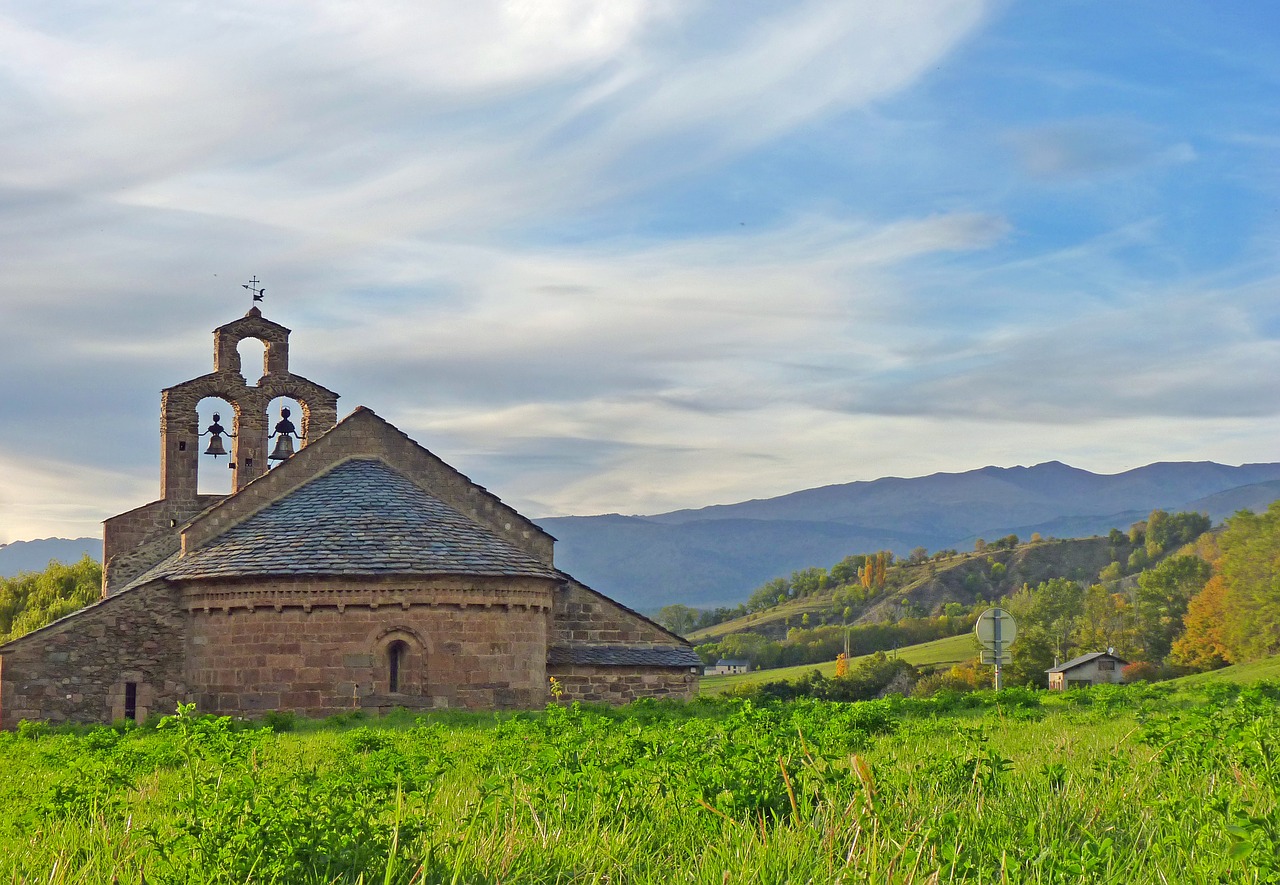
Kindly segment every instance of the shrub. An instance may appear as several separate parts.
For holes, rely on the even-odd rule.
[[[1160,678],[1160,670],[1156,665],[1149,662],[1139,661],[1123,666],[1122,675],[1124,683],[1142,682],[1154,682]]]

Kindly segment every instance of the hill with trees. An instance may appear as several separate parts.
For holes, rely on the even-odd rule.
[[[700,611],[678,605],[663,608],[658,619],[695,642],[704,659],[745,658],[764,668],[832,661],[839,652],[859,655],[922,643],[968,631],[980,610],[999,602],[1016,615],[1022,630],[1011,672],[1020,682],[1043,683],[1045,670],[1079,650],[1117,649],[1135,655],[1134,659],[1167,663],[1190,598],[1209,578],[1210,566],[1202,557],[1175,552],[1201,537],[1211,526],[1204,514],[1155,511],[1125,532],[1113,528],[1105,537],[1063,540],[1034,538],[1024,544],[1014,534],[988,542],[980,538],[972,552],[915,550],[901,561],[887,551],[847,557],[828,569],[811,567],[763,584],[739,607]]]
[[[837,661],[845,641],[854,656],[915,643],[969,628],[978,609],[996,600],[1016,618],[1020,629],[1005,676],[1010,684],[1045,686],[1050,666],[1083,653],[1110,648],[1127,661],[1125,680],[1149,680],[1268,660],[1280,654],[1280,501],[1262,513],[1240,511],[1215,531],[1204,514],[1155,511],[1125,532],[1114,529],[1104,538],[1022,544],[1006,537],[966,555],[947,550],[928,558],[920,551],[902,563],[883,553],[848,559],[832,569],[803,569],[787,580],[763,585],[740,609],[697,613],[691,636],[705,658],[719,656],[754,657],[766,666]],[[871,672],[919,694],[945,689],[971,690],[989,682],[991,672],[974,661],[929,675],[909,665],[890,666],[879,659],[860,661],[858,678],[845,685],[836,662],[835,680],[812,673],[792,684],[752,683],[766,696],[831,696],[852,686],[865,690]],[[1007,585],[1038,570],[1061,574],[1008,589]],[[928,613],[920,612],[924,600],[939,599]],[[689,614],[674,607],[664,613],[688,619]],[[857,582],[843,580],[851,569]]]
[[[852,551],[890,551],[902,559],[914,548],[970,550],[977,539],[1012,535],[1075,538],[1107,533],[1110,528],[1141,521],[1153,510],[1203,512],[1216,522],[1245,507],[1260,511],[1280,495],[1280,464],[1257,464],[1234,467],[1209,462],[1153,464],[1115,475],[1099,475],[1052,461],[1032,467],[987,468],[907,479],[891,478],[821,487],[772,498],[647,516],[562,517],[538,521],[557,538],[557,562],[569,572],[631,606],[650,612],[676,602],[700,609],[735,605],[746,590],[816,563],[835,563]]]

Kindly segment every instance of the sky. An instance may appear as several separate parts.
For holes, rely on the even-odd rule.
[[[251,306],[242,284],[255,275],[265,287],[264,315],[292,329],[291,369],[341,393],[340,415],[366,405],[529,516],[652,512],[765,497],[825,484],[1058,460],[1105,474],[1157,461],[1280,462],[1280,5],[1162,0],[751,2],[534,0],[89,3],[0,0],[0,541],[99,534],[101,519],[157,498],[159,390],[211,370],[211,331]]]

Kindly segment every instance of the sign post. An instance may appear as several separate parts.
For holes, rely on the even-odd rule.
[[[998,607],[985,610],[979,617],[974,628],[975,634],[984,647],[980,662],[993,664],[995,668],[995,690],[1003,689],[1003,666],[1011,661],[1011,657],[1007,650],[1017,636],[1016,620],[1006,611]]]

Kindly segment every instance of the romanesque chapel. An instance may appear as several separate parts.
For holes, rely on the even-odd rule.
[[[553,537],[365,407],[338,421],[337,394],[289,370],[289,330],[267,319],[256,309],[214,331],[214,371],[161,392],[161,498],[104,522],[104,593],[97,603],[0,647],[0,727],[13,728],[21,720],[104,722],[171,712],[179,702],[194,701],[201,712],[251,717],[275,709],[322,717],[350,710],[536,707],[548,702],[550,678],[557,680],[565,698],[617,702],[652,696],[689,697],[696,693],[700,661],[685,641],[554,567]],[[228,457],[234,476],[230,495],[201,495],[196,484],[202,448]],[[238,347],[247,338],[265,345],[263,376],[247,383]],[[212,396],[230,403],[233,411],[201,430],[196,405]],[[266,408],[277,397],[289,397],[301,406],[271,427]]]

